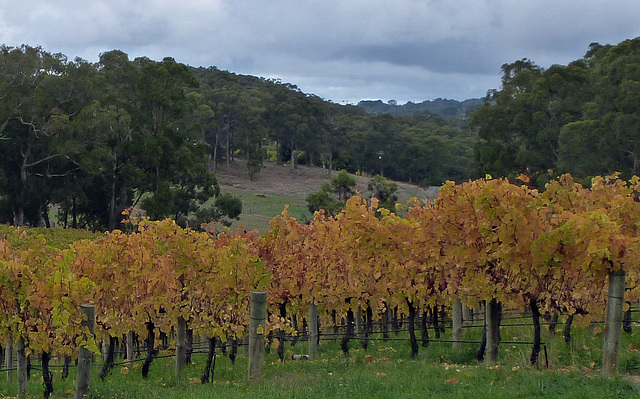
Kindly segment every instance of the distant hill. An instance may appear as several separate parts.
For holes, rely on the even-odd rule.
[[[429,100],[419,103],[409,102],[403,105],[399,105],[393,100],[386,103],[380,100],[372,101],[373,100],[361,101],[356,106],[363,108],[367,113],[376,114],[407,115],[415,113],[427,113],[440,115],[444,117],[451,117],[466,118],[470,115],[469,111],[473,110],[481,106],[484,100],[480,98],[459,101],[455,100],[438,98],[434,100]]]

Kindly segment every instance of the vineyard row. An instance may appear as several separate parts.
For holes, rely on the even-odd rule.
[[[559,313],[585,323],[603,317],[607,306],[608,278],[612,273],[624,273],[627,302],[637,301],[639,292],[640,228],[639,178],[624,181],[617,176],[595,178],[587,189],[566,175],[548,184],[543,192],[529,188],[527,176],[521,176],[517,185],[505,179],[482,179],[461,184],[446,182],[433,204],[415,201],[392,210],[379,209],[375,199],[351,198],[337,216],[318,211],[312,221],[303,225],[284,212],[271,221],[271,230],[263,236],[244,231],[219,233],[182,229],[170,220],[156,222],[125,216],[130,232],[114,231],[92,239],[75,241],[62,250],[48,244],[47,239],[22,229],[3,230],[0,242],[0,335],[23,346],[27,353],[74,355],[80,345],[98,353],[97,342],[135,332],[153,348],[158,331],[169,331],[181,322],[198,335],[225,340],[245,337],[249,323],[249,292],[266,290],[268,299],[268,331],[290,331],[289,317],[306,315],[310,304],[316,305],[323,323],[340,316],[353,325],[354,313],[361,308],[368,320],[394,307],[408,316],[409,330],[413,332],[417,309],[460,306],[471,307],[486,301],[488,323],[499,319],[500,308],[530,309],[539,331],[539,315]],[[86,303],[96,305],[95,339],[83,326],[79,306]]]

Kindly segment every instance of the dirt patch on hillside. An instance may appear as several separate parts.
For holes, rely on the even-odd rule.
[[[237,190],[243,190],[271,196],[286,196],[305,201],[307,196],[313,192],[317,192],[322,184],[330,181],[328,170],[316,167],[300,166],[293,170],[288,166],[278,165],[274,163],[265,163],[264,168],[249,181],[245,165],[241,162],[233,162],[227,171],[225,165],[221,165],[216,173],[222,192],[227,187],[231,187]],[[399,188],[398,193],[400,201],[404,202],[410,198],[415,196],[421,199],[433,197],[433,190],[426,190],[414,185],[403,183],[397,183]],[[366,187],[371,177],[354,175],[357,182],[357,188],[365,195],[369,194]],[[333,177],[338,172],[333,171]]]

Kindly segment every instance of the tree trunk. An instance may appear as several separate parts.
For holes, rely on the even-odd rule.
[[[27,165],[26,158],[31,150],[28,149],[20,168],[20,190],[15,200],[13,208],[14,216],[14,226],[25,226],[24,212],[24,208],[27,198],[27,176],[28,178],[27,169]]]
[[[293,327],[294,331],[298,332],[298,336],[300,333],[298,319],[296,314],[292,314],[291,319],[292,329]],[[297,342],[297,337],[295,336],[293,336],[291,340],[291,345],[293,348]]]
[[[154,322],[148,322],[146,323],[148,334],[146,341],[147,349],[147,356],[144,363],[142,367],[142,375],[144,379],[146,379],[155,353],[155,345],[154,326]]]
[[[27,359],[25,351],[25,344],[23,338],[18,338],[16,347],[17,357],[18,388],[18,398],[26,398],[27,391],[28,373],[27,369],[28,367],[27,363]]]
[[[362,344],[363,349],[367,350],[369,339],[369,335],[372,331],[373,321],[373,312],[371,307],[368,303],[367,308],[365,314],[364,332],[364,336],[361,342]]]
[[[473,309],[463,305],[463,325],[467,326],[472,324],[473,320]]]
[[[532,316],[534,329],[534,341],[531,355],[530,360],[531,365],[533,366],[537,365],[538,358],[541,346],[541,342],[540,313],[539,308],[535,299],[531,299],[530,303],[530,307],[532,312]]]
[[[188,328],[186,332],[186,344],[185,359],[185,363],[187,364],[191,364],[191,358],[193,351],[193,330],[194,329]]]
[[[14,217],[14,226],[24,226],[25,223],[24,218],[24,208],[22,205],[18,204],[13,207]]]
[[[394,329],[396,336],[398,336],[400,331],[402,328],[402,322],[401,318],[398,313],[398,308],[396,305],[393,310],[393,318],[392,325]]]
[[[332,317],[333,329],[333,339],[334,341],[337,340],[338,333],[337,318],[337,314],[335,310],[332,310],[331,317]]]
[[[44,208],[42,211],[42,217],[44,221],[46,229],[47,228],[51,228],[51,222],[50,224],[48,204],[44,204]]]
[[[114,366],[114,359],[115,349],[117,338],[110,335],[106,357],[103,366],[99,375],[103,381],[110,371]]]
[[[439,314],[438,310],[437,305],[436,305],[432,307],[432,318],[434,330],[436,339],[440,339],[440,332],[441,332],[439,324]]]
[[[384,307],[385,305],[385,310],[382,314],[382,325],[383,339],[388,341],[389,337],[389,323],[390,315],[389,317],[390,310],[387,304],[385,302]]]
[[[285,337],[285,332],[283,329],[279,329],[278,332],[278,339],[279,343],[278,345],[277,352],[281,362],[284,362],[284,349],[285,341],[286,335]],[[286,318],[286,302],[283,302],[280,306],[280,316],[284,321]]]
[[[551,336],[554,336],[556,331],[555,332],[558,321],[558,312],[553,311],[555,312],[553,314],[551,317],[550,323],[548,327],[549,332]]]
[[[212,169],[214,173],[217,171],[217,163],[218,161],[217,156],[217,152],[219,141],[220,129],[217,129],[215,136],[215,142],[213,150]]]
[[[231,362],[232,366],[233,364],[234,366],[237,355],[237,351],[238,347],[237,336],[236,338],[235,334],[231,340],[231,347],[229,351],[229,358]]]
[[[565,322],[564,331],[564,339],[566,344],[570,344],[571,340],[571,329],[572,323],[574,316],[574,314],[570,314],[567,318]]]
[[[349,354],[349,349],[348,344],[351,336],[353,332],[354,316],[353,312],[350,307],[347,312],[346,331],[344,336],[341,342],[341,349],[347,358]]]
[[[421,333],[422,347],[427,348],[430,344],[429,340],[429,336],[427,327],[428,313],[427,308],[424,308],[426,309],[422,312],[421,325]]]
[[[626,311],[624,312],[623,323],[623,331],[628,334],[632,334],[632,330],[631,321],[632,321],[631,316],[631,302],[627,301],[626,302],[626,303],[628,307]]]
[[[476,358],[478,362],[482,362],[484,361],[487,342],[487,323],[486,318],[484,318],[482,335],[480,344],[478,349],[476,353]]]
[[[411,359],[415,360],[417,356],[418,352],[418,346],[415,334],[415,317],[416,311],[414,307],[412,302],[406,299],[409,311],[408,322],[408,326],[411,348]]]
[[[497,363],[499,345],[501,340],[500,333],[501,305],[495,298],[490,301],[487,301],[486,308],[486,313],[487,339],[487,357],[486,361],[487,365],[491,366]]]
[[[227,348],[226,344],[223,344],[223,342],[221,338],[217,338],[218,341],[217,344],[220,348],[220,350],[223,356],[227,356]],[[228,335],[227,333],[227,337],[228,339]]]
[[[230,147],[230,127],[228,123],[227,122],[226,135],[226,170],[229,171],[230,169],[230,152],[231,154]]]
[[[61,376],[62,379],[66,379],[68,377],[69,373],[69,369],[72,358],[68,355],[64,355],[64,360],[63,367],[62,371]]]
[[[296,150],[294,150],[295,146],[295,143],[292,135],[291,144],[291,170],[289,171],[293,172],[296,167]]]
[[[117,227],[121,217],[119,207],[118,195],[117,176],[117,154],[114,149],[112,153],[112,177],[113,181],[111,185],[111,196],[109,210],[108,230],[111,231]]]
[[[50,352],[43,351],[41,355],[42,367],[43,378],[44,392],[44,397],[47,398],[54,392],[52,379],[53,375],[49,369],[49,364],[51,357]]]
[[[207,337],[208,345],[208,350],[205,367],[203,373],[201,377],[201,383],[207,383],[213,380],[213,376],[215,364],[214,360],[215,356],[216,337]]]

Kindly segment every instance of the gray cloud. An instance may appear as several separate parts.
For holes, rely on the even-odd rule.
[[[404,66],[417,66],[433,72],[446,73],[489,74],[495,71],[495,62],[484,57],[483,49],[474,42],[457,40],[446,40],[436,43],[402,43],[383,45],[370,45],[353,48],[341,49],[335,56],[340,59],[355,60],[362,62],[384,62],[391,65]]]
[[[496,88],[499,83],[501,65],[525,57],[546,68],[554,63],[564,64],[582,56],[591,42],[614,43],[640,35],[640,3],[635,0],[608,2],[593,0],[520,0],[399,0],[392,2],[377,0],[282,0],[277,2],[216,0],[92,0],[28,0],[20,2],[0,0],[0,40],[7,45],[42,45],[46,50],[95,61],[101,52],[120,48],[132,57],[143,56],[158,59],[168,56],[194,66],[215,66],[235,72],[278,78],[296,84],[303,90],[337,102],[376,98],[419,101],[439,97],[462,99],[483,96],[487,89]]]

